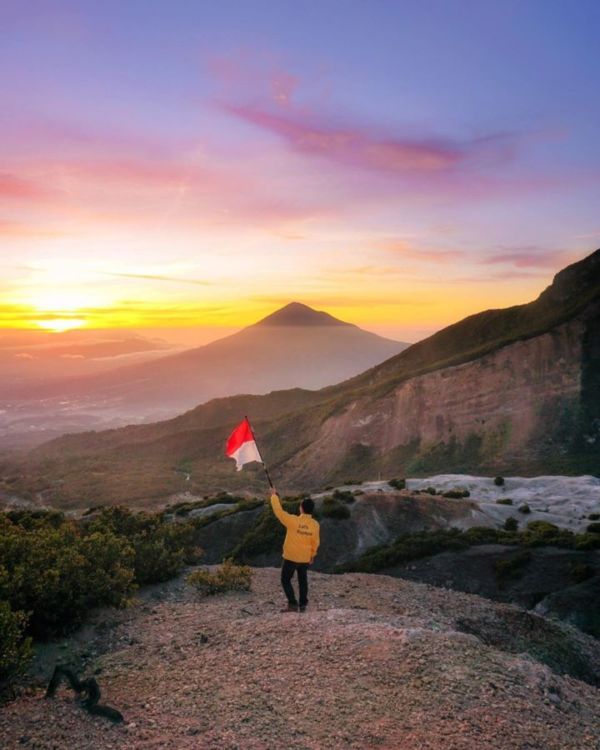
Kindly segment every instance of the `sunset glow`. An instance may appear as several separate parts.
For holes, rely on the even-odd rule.
[[[548,285],[556,271],[600,246],[597,209],[600,196],[599,69],[592,52],[600,19],[599,5],[582,1],[577,14],[552,3],[447,4],[331,2],[309,14],[308,6],[283,3],[275,13],[271,2],[145,4],[108,2],[82,5],[65,0],[53,5],[17,3],[2,18],[3,29],[16,41],[2,49],[0,71],[5,116],[0,122],[0,327],[63,331],[74,327],[211,330],[215,336],[251,323],[294,299],[364,327],[402,340],[415,340],[477,310],[528,302]]]
[[[82,319],[68,318],[55,318],[57,319],[35,321],[36,324],[42,329],[57,333],[75,329],[83,327],[85,325],[86,321]]]

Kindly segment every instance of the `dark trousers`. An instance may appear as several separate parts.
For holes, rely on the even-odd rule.
[[[308,583],[307,574],[309,563],[297,563],[284,559],[281,571],[281,581],[284,592],[290,605],[297,606],[298,603],[293,586],[291,582],[295,571],[297,571],[299,590],[299,605],[304,608],[308,602]]]

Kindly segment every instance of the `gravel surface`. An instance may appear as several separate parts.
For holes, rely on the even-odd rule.
[[[179,579],[143,592],[139,601],[125,611],[103,610],[91,625],[62,644],[49,647],[39,659],[40,683],[0,710],[0,747],[43,750],[124,748],[190,750],[314,750],[340,748],[392,750],[488,750],[598,750],[600,746],[600,690],[568,675],[561,676],[526,654],[507,653],[457,629],[459,620],[490,619],[520,610],[474,596],[384,576],[311,574],[311,604],[306,614],[282,614],[278,569],[255,569],[252,591],[202,599]],[[48,680],[52,670],[48,655],[80,653],[84,647],[82,677],[96,673],[102,692],[101,702],[121,710],[126,721],[119,725],[86,713],[64,686],[54,699],[45,700],[41,679]],[[597,642],[565,626],[566,639],[595,667]]]

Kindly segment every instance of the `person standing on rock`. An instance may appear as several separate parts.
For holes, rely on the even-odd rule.
[[[286,535],[283,548],[283,562],[281,572],[281,583],[287,599],[288,605],[284,612],[305,612],[308,602],[308,567],[314,561],[320,542],[320,531],[319,524],[312,516],[314,509],[314,501],[308,497],[301,502],[299,515],[290,514],[283,510],[280,499],[275,489],[272,488],[270,501],[274,514],[286,528]],[[299,600],[295,594],[292,579],[295,572],[297,572],[299,588]]]

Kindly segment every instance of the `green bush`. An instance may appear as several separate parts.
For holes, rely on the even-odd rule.
[[[570,567],[570,571],[572,578],[575,583],[580,583],[596,575],[596,569],[591,565],[583,563],[572,563]]]
[[[532,521],[527,524],[527,531],[533,533],[543,535],[553,534],[560,531],[559,527],[549,522],[541,520],[535,520],[537,521]]]
[[[31,638],[23,636],[27,623],[27,615],[21,611],[13,612],[7,601],[0,601],[0,705],[7,696],[8,691],[13,684],[26,670],[32,656]]]
[[[504,478],[500,476],[496,476],[494,479],[494,484],[499,487],[504,485],[506,483],[505,482]]]
[[[524,569],[531,560],[531,552],[528,550],[522,550],[508,559],[495,562],[496,577],[499,587],[504,587],[508,582],[521,576]]]
[[[168,580],[178,574],[186,564],[193,564],[199,560],[202,552],[194,544],[195,526],[189,523],[169,523],[159,516],[145,513],[135,513],[123,507],[115,506],[102,512],[89,526],[89,531],[108,531],[127,540],[133,549],[135,578],[137,585],[144,585]]]
[[[4,519],[0,531],[0,599],[8,601],[12,609],[30,612],[29,631],[33,636],[41,638],[63,632],[80,623],[90,608],[103,605],[123,605],[134,586],[133,550],[127,541],[108,531],[82,535],[73,522],[66,522],[59,528],[38,526],[29,530]]]
[[[513,517],[508,517],[505,521],[503,526],[504,530],[509,532],[513,532],[518,530],[518,523],[517,519]]]
[[[95,516],[88,515],[78,522],[64,520],[62,514],[33,512],[0,514],[0,600],[7,601],[12,610],[29,612],[28,633],[40,639],[64,633],[81,623],[90,609],[99,606],[123,606],[138,585],[164,580],[177,574],[184,565],[197,561],[199,553],[194,543],[195,526],[188,523],[167,523],[160,514],[133,513],[126,508],[105,508]]]
[[[406,487],[406,480],[403,478],[394,478],[390,480],[389,479],[388,484],[395,489],[400,490],[405,489]]]
[[[600,520],[600,514],[596,513],[593,513],[588,515],[588,519],[594,521]]]
[[[527,525],[527,529],[524,533],[524,543],[530,546],[554,546],[566,548],[575,548],[576,544],[576,538],[574,534],[568,530],[562,529],[551,523],[539,520],[531,522]]]
[[[432,486],[427,486],[429,487],[425,488],[424,492],[431,495],[437,495],[438,493],[437,489],[436,488]]]
[[[505,542],[507,534],[495,528],[485,527],[472,527],[464,532],[463,535],[469,545],[492,544],[501,543]]]
[[[361,572],[374,573],[392,566],[447,551],[459,551],[475,545],[495,544],[525,547],[523,556],[517,559],[524,564],[529,553],[527,548],[541,546],[555,546],[568,549],[583,550],[600,549],[600,534],[574,534],[543,521],[537,521],[529,524],[527,531],[506,530],[484,527],[473,527],[465,531],[455,529],[428,531],[400,535],[392,544],[373,547],[356,560],[336,568],[335,572]],[[501,576],[508,572],[501,567]]]
[[[343,491],[339,490],[335,490],[333,494],[333,499],[336,500],[351,504],[355,502],[355,498],[353,492],[347,490]]]
[[[51,510],[35,509],[37,510],[14,510],[8,511],[5,515],[12,523],[28,530],[46,527],[58,528],[65,522],[65,516],[61,511]]]
[[[595,549],[600,549],[600,534],[595,534],[585,533],[574,536],[574,548],[583,551]]]
[[[465,498],[470,496],[470,492],[468,490],[452,489],[454,490],[449,490],[442,493],[443,498],[458,499]]]
[[[351,517],[351,513],[348,506],[335,497],[325,497],[321,506],[320,515],[324,518],[343,520],[347,519]]]
[[[586,532],[589,533],[600,534],[600,523],[592,523],[587,526]]]
[[[496,500],[496,504],[512,506],[514,501],[510,498],[501,498]]]
[[[523,514],[530,514],[531,510],[530,506],[526,503],[518,507],[517,511]]]
[[[252,569],[248,566],[234,564],[232,560],[228,558],[214,573],[207,569],[193,571],[186,579],[187,583],[193,586],[201,593],[205,595],[212,595],[229,591],[246,591],[250,589],[252,577]]]
[[[364,572],[371,573],[416,559],[444,551],[464,549],[469,546],[468,541],[462,537],[461,531],[454,529],[446,530],[417,532],[413,534],[404,534],[397,538],[393,544],[374,547],[367,551],[362,557],[355,561],[337,568],[335,572]]]

